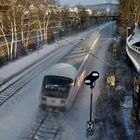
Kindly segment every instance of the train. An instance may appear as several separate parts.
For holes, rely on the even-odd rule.
[[[50,108],[58,108],[62,110],[66,110],[70,109],[73,104],[77,93],[82,83],[85,76],[85,70],[81,70],[83,71],[80,73],[78,71],[73,65],[66,63],[58,63],[49,68],[48,72],[45,75],[43,79],[42,86],[40,101],[40,108],[44,110]]]

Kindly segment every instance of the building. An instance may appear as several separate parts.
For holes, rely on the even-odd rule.
[[[97,15],[103,14],[101,15],[108,14],[113,15],[119,12],[119,4],[115,3],[105,3],[103,4],[89,5],[84,6],[80,6],[80,7],[88,9],[95,10]]]

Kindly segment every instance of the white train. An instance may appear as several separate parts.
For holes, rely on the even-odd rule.
[[[40,100],[41,100],[40,107],[43,109],[49,108],[49,107],[53,108],[69,109],[72,105],[76,96],[77,92],[81,85],[85,75],[85,71],[82,71],[79,75],[79,73],[75,67],[69,64],[65,63],[57,63],[50,68],[47,73],[44,77],[42,85],[42,90]]]

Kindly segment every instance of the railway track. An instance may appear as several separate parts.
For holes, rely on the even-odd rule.
[[[0,90],[0,106],[1,106],[8,100],[13,96],[27,84],[37,75],[52,64],[55,63],[63,57],[63,55],[64,55],[71,50],[71,48],[70,46],[69,48],[64,46],[60,48],[55,50],[56,51],[50,54],[47,54],[47,56],[43,56],[45,57],[39,62],[31,67],[27,70],[16,77],[15,76],[13,81],[12,79],[12,82],[7,86],[1,89]],[[65,49],[66,48],[68,49]]]
[[[63,129],[63,124],[59,121],[57,121],[62,119],[60,119],[61,115],[60,112],[44,112],[46,113],[41,113],[37,116],[37,120],[36,121],[32,126],[30,129],[30,132],[28,132],[27,136],[23,137],[22,140],[26,139],[27,140],[47,140],[45,139],[50,140],[60,140],[62,139]]]

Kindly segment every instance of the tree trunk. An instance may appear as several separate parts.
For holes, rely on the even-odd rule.
[[[5,35],[3,28],[4,30],[3,23],[2,21],[2,27],[0,29],[3,35],[5,42],[7,50],[7,58],[9,61],[10,57],[10,50],[8,41],[6,37],[6,33]]]
[[[12,23],[11,24],[11,33],[12,37],[11,40],[10,53],[11,56],[10,57],[11,61],[13,58],[13,50],[14,44],[13,46],[14,42],[14,27]]]
[[[14,58],[18,57],[17,56],[17,27],[16,22],[15,11],[14,14]]]

